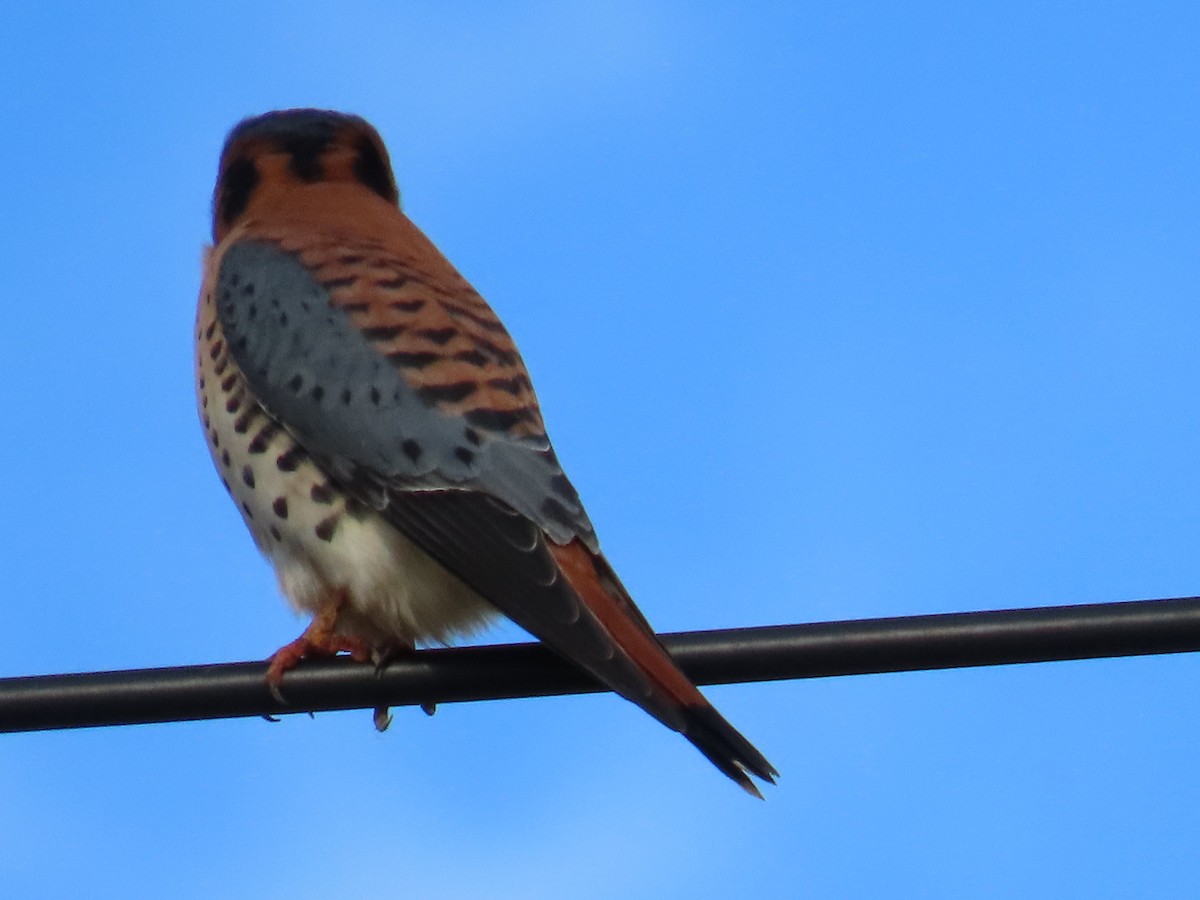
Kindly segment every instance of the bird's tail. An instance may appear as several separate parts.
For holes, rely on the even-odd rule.
[[[566,545],[550,544],[550,550],[567,581],[612,640],[644,676],[644,691],[638,692],[617,688],[624,696],[688,739],[721,771],[752,795],[762,797],[749,774],[773,784],[778,773],[765,757],[712,706],[674,662],[632,600],[603,556],[591,552],[578,540]],[[602,671],[595,671],[597,675],[607,682]]]

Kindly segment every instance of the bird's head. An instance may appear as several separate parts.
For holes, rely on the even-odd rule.
[[[361,117],[337,112],[314,109],[292,109],[271,112],[243,120],[229,132],[221,155],[218,178],[213,198],[213,242],[218,243],[261,192],[308,184],[338,182],[357,184],[393,204],[398,204],[398,191],[386,149],[377,131]]]

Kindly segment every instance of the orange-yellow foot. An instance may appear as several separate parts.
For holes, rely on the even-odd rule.
[[[299,638],[280,648],[270,657],[266,680],[273,696],[279,703],[287,703],[280,690],[285,673],[296,666],[303,659],[315,657],[328,657],[347,651],[355,661],[366,662],[372,659],[372,650],[368,643],[358,638],[334,634],[315,621]]]

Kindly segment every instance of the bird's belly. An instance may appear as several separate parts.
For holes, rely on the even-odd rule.
[[[416,546],[373,509],[346,495],[289,434],[254,399],[225,346],[210,300],[202,297],[198,317],[197,399],[207,443],[216,468],[261,551],[272,561],[283,593],[297,610],[312,613],[334,592],[345,591],[348,602],[338,620],[338,630],[380,646],[442,641],[479,629],[497,615],[495,609]]]

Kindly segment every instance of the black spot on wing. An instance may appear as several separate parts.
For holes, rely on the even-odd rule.
[[[479,368],[487,366],[489,362],[489,358],[477,350],[471,349],[455,352],[452,357],[455,360],[462,361]]]
[[[509,378],[494,378],[487,381],[488,386],[505,392],[514,396],[518,396],[523,392],[531,390],[532,386],[528,377],[524,375],[519,375]]]
[[[472,381],[460,381],[446,384],[437,384],[424,386],[417,389],[418,396],[427,404],[459,402],[469,396],[477,390],[478,384]]]
[[[414,313],[420,310],[426,305],[426,301],[421,299],[416,299],[412,300],[399,300],[391,301],[388,305],[392,308],[400,312],[409,313]],[[385,288],[398,288],[409,280],[403,277],[398,277],[389,281],[384,281],[378,282],[379,286]]]
[[[503,432],[532,419],[532,413],[527,407],[509,410],[489,409],[474,409],[463,414],[466,421],[472,425],[491,431]]]
[[[362,333],[365,338],[370,341],[390,341],[399,335],[405,330],[405,326],[401,325],[389,325],[387,326],[374,326],[361,329]]]
[[[400,367],[420,370],[439,360],[441,356],[435,353],[427,352],[415,352],[397,351],[387,354],[387,358]]]
[[[458,333],[457,329],[450,327],[444,328],[430,328],[422,329],[416,332],[419,337],[426,339],[439,346],[443,346],[447,343]]]

